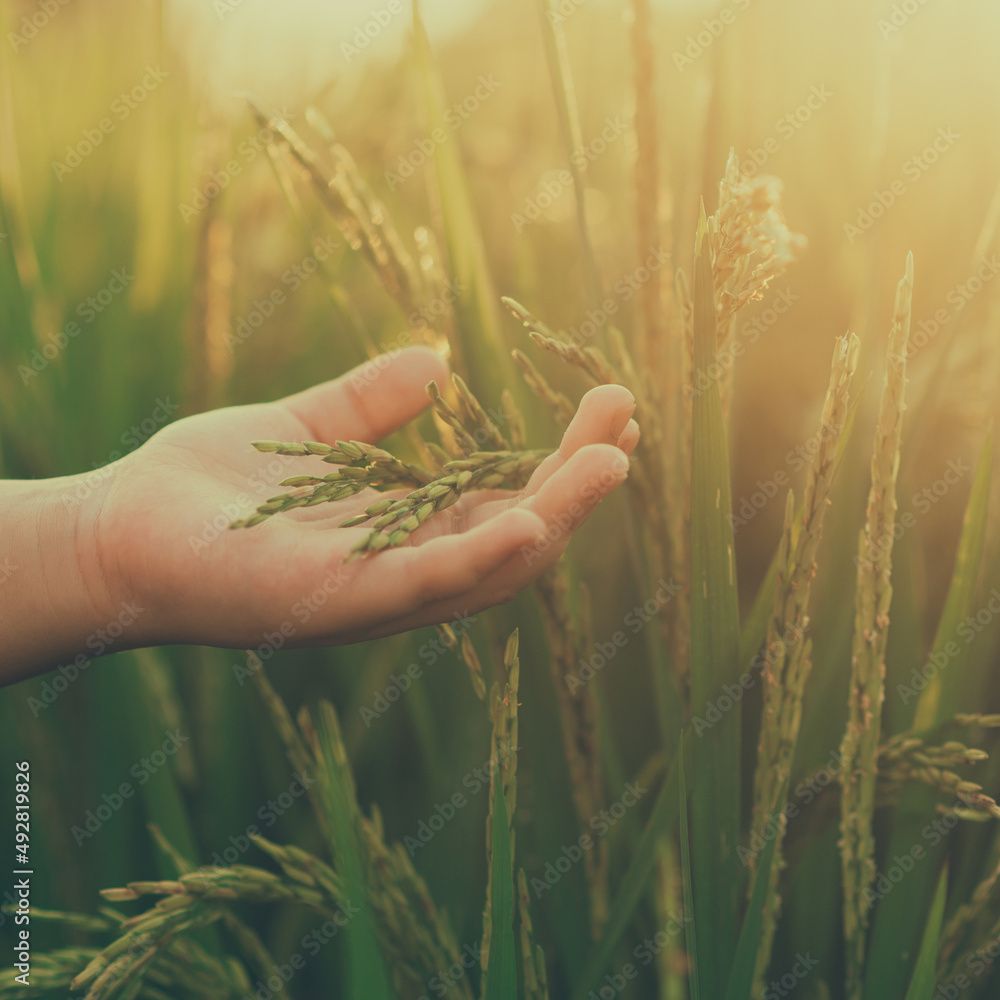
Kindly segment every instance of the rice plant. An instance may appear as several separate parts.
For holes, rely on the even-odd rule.
[[[187,412],[272,395],[410,343],[430,344],[450,360],[451,378],[427,385],[428,412],[388,441],[254,441],[264,501],[205,530],[240,543],[298,510],[336,503],[329,530],[364,529],[345,561],[362,570],[386,550],[420,544],[429,523],[476,490],[515,498],[554,448],[588,388],[620,383],[634,395],[640,433],[626,486],[560,561],[510,606],[359,648],[289,652],[278,635],[241,654],[178,648],[132,652],[74,678],[70,694],[32,679],[3,692],[5,758],[33,760],[41,821],[30,965],[0,972],[0,998],[395,998],[744,1000],[790,996],[882,1000],[995,995],[1000,938],[996,737],[996,534],[992,431],[997,310],[987,274],[1000,214],[992,184],[940,199],[975,275],[929,320],[944,265],[915,226],[880,242],[892,211],[912,211],[952,152],[932,144],[892,176],[885,102],[846,149],[874,178],[875,200],[839,227],[808,199],[843,204],[828,164],[773,176],[782,143],[747,144],[739,110],[765,98],[734,85],[726,71],[802,15],[783,2],[699,27],[634,0],[604,12],[543,0],[487,15],[517,31],[512,67],[532,40],[531,80],[467,106],[414,1],[404,57],[379,71],[403,97],[379,94],[359,111],[326,94],[280,114],[258,96],[243,103],[249,147],[202,135],[199,172],[234,181],[226,196],[185,193],[169,130],[196,140],[164,101],[151,112],[155,176],[198,222],[163,215],[164,194],[146,179],[122,202],[142,216],[142,246],[123,222],[107,236],[146,264],[127,308],[18,384],[9,377],[67,307],[39,205],[65,197],[22,175],[12,79],[28,70],[6,62],[4,144],[0,151],[0,295],[12,316],[0,379],[0,465],[25,479],[83,467],[88,434],[110,441],[150,388],[169,384]],[[304,260],[278,280],[298,290],[281,339],[247,321],[270,277],[248,246],[263,232]],[[520,200],[496,183],[504,122],[522,114],[529,134],[542,106],[548,118],[502,169],[515,178],[540,157],[555,172]],[[627,138],[591,141],[608,91],[626,99]],[[765,375],[752,353],[786,324],[813,352],[784,336],[792,361]],[[193,734],[166,767],[129,767],[162,731]],[[395,157],[362,116],[392,108],[394,136],[414,136],[411,153]],[[755,411],[799,414],[779,456]],[[923,480],[940,425],[952,433],[947,474]],[[775,134],[805,145],[825,96]],[[867,25],[869,11],[828,7],[823,24]],[[174,105],[195,119],[195,79],[170,62],[186,91]],[[142,317],[151,321],[148,363],[129,338]],[[273,455],[303,461],[300,475],[273,475]],[[92,775],[79,789],[59,777],[59,762]],[[94,408],[92,385],[103,371],[116,387]],[[594,37],[620,46],[598,59],[580,47]],[[166,45],[160,24],[115,10]],[[331,595],[305,595],[293,615],[309,615]],[[8,895],[0,935],[16,927],[16,900]],[[253,190],[234,184],[254,153]],[[832,250],[830,229],[860,253]],[[168,324],[156,307],[186,301]]]

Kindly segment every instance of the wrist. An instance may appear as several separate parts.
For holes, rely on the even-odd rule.
[[[35,481],[0,481],[0,615],[3,639],[0,649],[0,683],[17,680],[46,669],[73,663],[79,667],[116,646],[108,630],[119,614],[119,599],[99,543],[99,529],[109,476],[95,473]]]

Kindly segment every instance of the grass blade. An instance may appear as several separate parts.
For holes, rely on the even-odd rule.
[[[931,913],[927,921],[917,961],[905,1000],[932,1000],[936,984],[936,964],[947,891],[947,867],[940,874]]]
[[[356,825],[358,818],[352,780],[334,709],[328,702],[320,705],[318,729],[319,753],[317,772],[321,801],[333,842],[332,846],[338,872],[343,879],[347,899],[355,912],[346,928],[349,995],[374,1000],[390,1000],[393,996],[386,964],[375,931],[375,925],[366,887],[366,877]]]
[[[494,781],[493,804],[492,852],[490,878],[491,936],[484,994],[484,1000],[517,1000],[517,982],[513,924],[513,875],[509,824],[502,781]]]
[[[739,670],[739,621],[726,432],[718,383],[705,377],[711,387],[696,396],[693,405],[691,524],[691,684],[693,712],[697,714],[716,706],[726,684],[734,682]],[[702,737],[695,746],[692,761],[693,784],[692,816],[694,889],[702,926],[700,962],[706,999],[716,1000],[725,994],[737,941],[737,925],[741,872],[735,849],[740,837],[740,710],[727,710],[716,724],[708,726],[695,717],[695,732]],[[703,217],[697,245],[694,290],[694,381],[712,365],[717,345],[714,284],[709,241],[703,238],[707,228]]]
[[[593,948],[575,989],[574,1000],[586,1000],[599,986],[601,977],[613,961],[614,951],[629,925],[638,903],[649,887],[649,881],[657,859],[657,844],[672,833],[679,816],[679,752],[674,761],[657,797],[647,825],[633,851],[630,864],[620,883],[620,887],[610,909],[609,917],[601,938]],[[686,731],[681,741],[680,748],[690,753],[691,733]]]
[[[685,918],[685,934],[689,963],[689,1000],[700,1000],[699,957],[697,942],[697,923],[694,906],[687,806],[687,795],[684,768],[684,752],[682,743],[679,754],[678,773],[678,793],[684,914]]]
[[[973,600],[986,534],[992,473],[993,435],[992,428],[987,436],[978,461],[970,497],[965,513],[959,547],[957,551],[951,583],[932,649],[939,657],[948,655],[947,645],[955,641],[960,625],[972,611]],[[960,686],[954,683],[945,684],[945,674],[940,670],[928,683],[918,702],[913,725],[918,730],[931,729],[956,712]]]
[[[726,1000],[742,1000],[751,995],[754,973],[763,932],[765,909],[778,838],[770,839],[763,853],[741,932],[726,995]],[[787,784],[779,792],[779,801],[784,801]]]

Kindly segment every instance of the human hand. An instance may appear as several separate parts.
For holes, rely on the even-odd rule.
[[[510,599],[559,557],[572,534],[602,499],[627,477],[629,455],[639,439],[632,395],[621,386],[604,385],[587,393],[558,450],[544,460],[522,491],[474,490],[415,530],[408,545],[343,565],[352,545],[370,529],[336,527],[385,494],[367,490],[345,500],[287,512],[249,530],[217,530],[279,490],[276,484],[289,475],[331,470],[318,459],[263,455],[251,448],[250,440],[318,441],[357,440],[374,443],[419,414],[429,403],[424,386],[448,375],[444,361],[428,348],[411,348],[274,403],[225,408],[178,420],[114,465],[97,495],[79,506],[74,537],[89,540],[75,550],[92,622],[111,622],[124,605],[140,609],[114,649],[176,642],[252,649],[277,632],[287,646],[317,646],[353,642],[462,617]]]

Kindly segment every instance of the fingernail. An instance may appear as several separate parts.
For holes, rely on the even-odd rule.
[[[615,440],[619,437],[626,427],[635,409],[635,402],[633,398],[632,403],[616,410],[611,426],[611,433]]]

